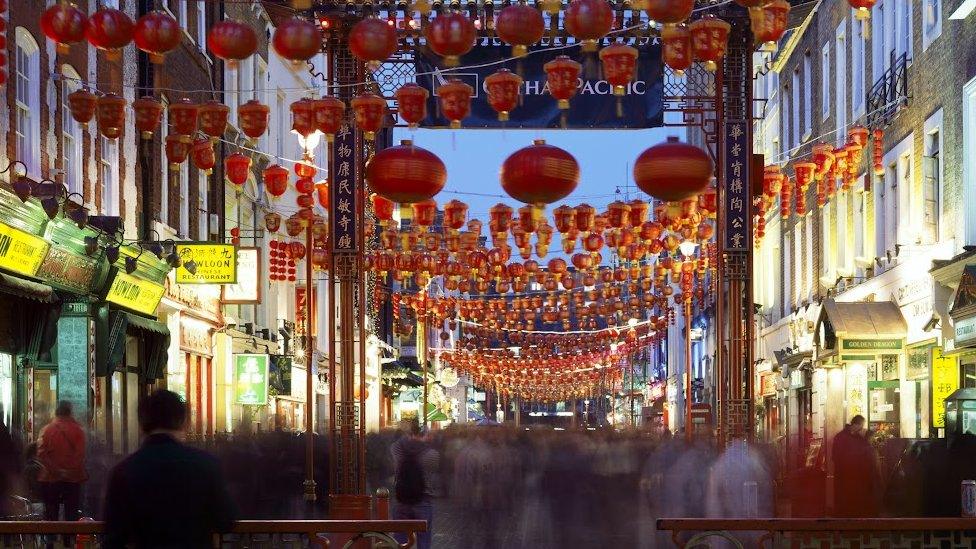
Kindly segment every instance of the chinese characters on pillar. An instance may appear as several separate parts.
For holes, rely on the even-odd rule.
[[[334,252],[356,252],[356,170],[355,133],[349,125],[345,124],[340,129],[334,138],[332,159],[333,165],[330,203],[334,205],[330,221],[333,247]]]
[[[729,251],[744,251],[748,249],[751,236],[751,193],[749,179],[750,156],[747,144],[747,123],[743,121],[728,121],[725,125],[725,154],[724,163],[725,195],[725,235],[724,250]]]

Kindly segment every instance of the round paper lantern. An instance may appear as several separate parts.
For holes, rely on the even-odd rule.
[[[296,180],[295,185],[296,191],[301,194],[306,194],[310,195],[315,191],[315,185],[313,179],[310,177],[300,177]]]
[[[296,64],[305,62],[312,57],[320,52],[322,48],[322,38],[319,26],[307,20],[297,17],[291,17],[278,24],[272,39],[273,48],[279,56]]]
[[[224,163],[226,178],[235,186],[237,191],[241,192],[248,179],[250,172],[251,158],[239,152],[235,152],[225,157]]]
[[[431,20],[426,29],[425,34],[428,45],[433,52],[443,57],[445,66],[450,67],[457,66],[461,57],[472,49],[477,35],[477,30],[473,22],[465,15],[454,12],[439,15]]]
[[[348,37],[349,50],[357,59],[366,62],[368,68],[375,70],[379,68],[381,64],[392,56],[397,51],[398,45],[396,30],[388,21],[374,17],[368,17],[353,25]]]
[[[270,108],[255,99],[252,99],[238,107],[238,122],[241,130],[251,141],[255,141],[265,134],[268,126],[270,113]]]
[[[706,70],[713,72],[717,70],[717,65],[724,57],[727,47],[728,38],[731,28],[728,23],[709,14],[693,22],[690,26],[694,56],[705,64]]]
[[[280,198],[287,191],[288,183],[289,170],[279,165],[275,164],[263,170],[262,177],[266,191],[274,198]]]
[[[342,126],[345,112],[345,103],[340,99],[330,96],[324,96],[313,101],[313,109],[315,124],[318,130],[326,136],[326,140],[330,143],[334,141],[335,134],[338,133]]]
[[[425,149],[413,145],[412,141],[403,140],[400,145],[379,150],[368,163],[366,169],[366,178],[370,188],[377,194],[396,203],[414,203],[433,198],[444,187],[447,177],[447,172],[444,164],[436,155]]]
[[[93,13],[87,22],[85,33],[86,38],[92,46],[105,52],[107,60],[118,61],[121,55],[120,50],[132,41],[134,25],[131,19],[122,11],[110,8],[101,8]]]
[[[169,169],[175,171],[180,169],[180,165],[187,160],[190,149],[190,144],[179,135],[171,134],[166,137],[165,144],[165,151],[169,167]]]
[[[685,21],[691,17],[694,7],[694,0],[647,0],[646,6],[645,10],[651,20],[661,23],[666,27],[677,25]]]
[[[598,47],[598,42],[609,33],[613,26],[614,16],[609,3],[605,0],[572,0],[567,7],[564,24],[566,29],[577,41],[582,42],[582,51],[596,51]]]
[[[407,122],[409,128],[414,129],[426,118],[427,114],[427,108],[426,108],[429,92],[424,88],[415,83],[407,83],[400,87],[395,93],[398,113],[403,120]]]
[[[132,106],[135,113],[135,126],[140,131],[142,139],[151,139],[154,131],[159,127],[164,109],[162,103],[151,96],[143,96],[133,102]]]
[[[517,3],[504,7],[497,15],[495,21],[496,34],[503,42],[512,46],[512,56],[521,57],[527,54],[528,47],[537,43],[541,40],[545,32],[545,21],[540,11],[523,3]]]
[[[116,139],[121,136],[125,123],[125,112],[126,102],[124,98],[114,94],[108,94],[98,98],[97,103],[97,121],[99,133],[103,136],[109,139]]]
[[[692,37],[691,32],[685,24],[665,26],[661,31],[662,46],[662,57],[665,64],[673,70],[676,76],[681,77],[687,69],[691,67],[693,60],[692,51]]]
[[[579,165],[574,157],[563,149],[546,144],[544,140],[534,140],[533,145],[520,149],[508,157],[501,166],[500,177],[501,185],[507,194],[515,199],[538,208],[565,198],[576,188],[580,175]]]
[[[230,67],[234,67],[238,62],[248,58],[256,52],[258,45],[257,35],[254,28],[240,21],[232,19],[226,19],[218,22],[210,28],[207,38],[208,49],[217,57],[225,61]]]
[[[626,94],[627,88],[633,79],[636,68],[638,53],[637,49],[622,43],[614,43],[600,50],[599,57],[603,66],[604,76],[608,83],[612,85],[614,95],[621,96]]]
[[[774,0],[768,4],[750,10],[750,15],[754,35],[757,42],[764,43],[767,51],[775,51],[778,42],[783,36],[787,29],[789,12],[791,7],[789,2],[785,0]]]
[[[199,115],[199,106],[187,98],[183,98],[178,102],[170,104],[168,108],[169,114],[169,119],[173,133],[178,134],[184,137],[186,142],[190,143],[190,137],[196,132]]]
[[[45,10],[40,19],[41,28],[47,38],[56,43],[58,53],[65,54],[69,52],[70,45],[82,41],[85,37],[85,31],[87,23],[87,15],[72,4],[65,2],[58,2]]]
[[[216,163],[216,158],[213,145],[209,138],[200,138],[195,140],[191,148],[190,157],[194,166],[199,170],[203,171],[206,175],[210,175]]]
[[[498,114],[498,121],[509,121],[509,114],[518,104],[521,86],[523,82],[522,78],[508,70],[503,68],[485,78],[484,84],[487,94],[487,100],[489,104]]]
[[[695,146],[680,142],[677,137],[669,137],[666,142],[648,148],[636,160],[633,171],[636,184],[643,191],[656,199],[664,201],[678,201],[694,196],[706,188],[713,175],[713,166],[712,161],[706,152]]]
[[[137,47],[148,54],[150,62],[157,64],[162,63],[166,54],[179,46],[182,36],[182,30],[179,23],[167,12],[156,10],[148,13],[140,18],[136,23],[133,34],[133,39]]]
[[[546,63],[543,67],[547,75],[547,81],[551,95],[557,99],[559,109],[569,109],[569,100],[576,94],[579,82],[579,76],[582,70],[581,64],[564,55],[560,55],[553,60]]]
[[[202,132],[210,137],[215,141],[224,135],[227,127],[230,108],[227,106],[214,100],[210,100],[199,107],[199,125]]]
[[[474,92],[473,88],[469,85],[457,79],[453,79],[438,87],[437,92],[440,102],[440,106],[443,116],[449,120],[451,129],[457,129],[461,127],[461,120],[467,117],[470,112],[471,98]]]
[[[364,134],[365,139],[371,141],[375,139],[375,134],[382,128],[385,118],[388,113],[387,103],[385,99],[375,94],[365,94],[354,97],[351,101],[351,106],[354,112],[356,125]]]
[[[86,126],[94,118],[97,104],[97,97],[90,91],[84,89],[80,89],[73,92],[68,95],[69,109],[74,120],[79,123]]]

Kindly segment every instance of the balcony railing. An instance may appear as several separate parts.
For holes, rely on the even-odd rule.
[[[908,78],[908,58],[906,53],[896,57],[892,54],[890,66],[879,77],[869,91],[867,97],[867,126],[871,128],[884,128],[889,125],[900,110],[908,106],[909,99]]]
[[[976,547],[976,519],[962,518],[809,519],[701,519],[679,518],[657,520],[657,530],[671,532],[676,548],[709,547],[711,542],[725,541],[727,546],[743,548],[783,549],[877,547],[892,549],[905,549],[921,547],[969,548]]]

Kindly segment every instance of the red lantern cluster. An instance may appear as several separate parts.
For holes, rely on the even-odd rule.
[[[885,171],[883,159],[884,153],[884,131],[880,129],[873,130],[872,149],[873,156],[872,160],[872,171],[877,176],[883,176]]]
[[[272,282],[294,282],[296,279],[296,262],[289,245],[283,241],[273,239],[269,241],[269,280]]]
[[[637,186],[646,193],[659,200],[666,201],[679,201],[698,194],[707,187],[713,175],[713,163],[706,152],[695,146],[680,142],[677,137],[669,137],[667,141],[649,148],[642,153],[635,162],[633,173]]]
[[[237,20],[231,19],[225,19],[212,26],[207,34],[207,47],[216,57],[225,61],[229,66],[234,67],[238,62],[246,59],[256,52],[258,45],[257,35],[253,27]]]

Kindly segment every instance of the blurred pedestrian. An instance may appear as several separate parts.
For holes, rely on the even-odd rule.
[[[141,448],[117,465],[111,472],[104,507],[106,525],[105,548],[210,548],[214,546],[214,535],[229,530],[234,520],[235,510],[229,497],[218,460],[205,452],[189,447],[183,443],[187,421],[187,408],[181,397],[171,391],[159,390],[144,399],[139,408],[139,422],[145,438]]]
[[[836,516],[845,518],[866,517],[874,517],[878,515],[880,488],[880,475],[877,456],[867,437],[866,422],[862,415],[855,415],[844,429],[834,437],[831,455],[834,469],[834,512]]]
[[[86,467],[86,442],[83,430],[73,417],[73,407],[69,401],[62,401],[57,404],[54,419],[41,430],[37,448],[37,458],[41,466],[38,476],[41,494],[44,504],[44,518],[48,521],[60,521],[60,506],[64,506],[64,521],[76,521],[80,516],[80,506],[81,486],[88,478]]]
[[[419,549],[429,549],[431,545],[433,510],[433,500],[438,494],[439,453],[423,438],[418,420],[414,418],[400,423],[403,436],[391,445],[391,455],[393,460],[395,481],[393,518],[400,520],[426,520],[428,530],[418,534],[417,545]]]

